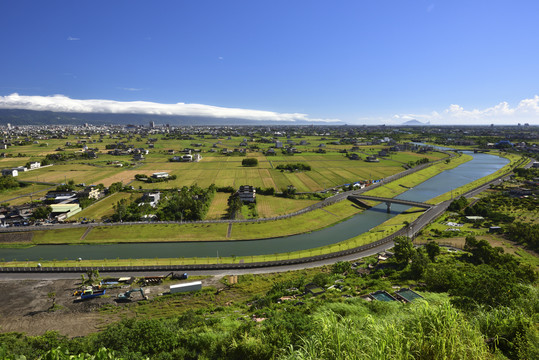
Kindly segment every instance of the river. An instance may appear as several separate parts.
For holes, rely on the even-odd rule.
[[[331,227],[305,234],[270,239],[258,240],[163,243],[118,244],[104,245],[42,245],[21,249],[14,249],[4,248],[0,249],[0,258],[6,261],[17,260],[21,261],[28,260],[32,261],[62,259],[109,259],[164,258],[204,257],[229,256],[247,256],[282,253],[319,247],[340,242],[364,233],[409,208],[408,206],[392,204],[390,214],[386,213],[386,204],[380,204]],[[400,195],[396,198],[423,202],[492,173],[506,165],[510,160],[493,155],[469,153],[474,159],[453,169],[445,171],[431,178]]]

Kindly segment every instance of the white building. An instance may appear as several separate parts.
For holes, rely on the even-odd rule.
[[[158,173],[153,173],[152,176],[153,178],[160,179],[168,178],[169,176],[170,175],[166,172],[156,172]]]
[[[9,176],[9,175],[14,177],[18,176],[18,170],[16,169],[3,169],[2,171],[2,175],[5,176]]]

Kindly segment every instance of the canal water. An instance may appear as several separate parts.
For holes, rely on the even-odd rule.
[[[259,240],[165,243],[118,244],[104,245],[40,245],[23,249],[0,249],[0,257],[6,261],[15,260],[28,260],[32,261],[60,259],[110,259],[165,258],[205,257],[228,256],[245,256],[284,253],[293,251],[309,249],[340,242],[361,234],[382,223],[409,208],[408,206],[392,204],[390,214],[386,213],[386,204],[380,204],[331,227],[309,233],[278,238]],[[509,162],[507,159],[493,155],[469,153],[474,159],[455,168],[441,173],[398,196],[399,199],[411,200],[423,202],[480,178],[495,172]]]

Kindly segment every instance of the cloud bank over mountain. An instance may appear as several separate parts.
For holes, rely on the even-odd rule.
[[[154,115],[206,117],[213,117],[219,119],[231,118],[258,121],[306,122],[315,123],[341,123],[339,119],[320,119],[310,118],[307,114],[295,113],[280,113],[268,111],[234,108],[229,108],[198,104],[188,104],[184,103],[168,104],[140,101],[123,102],[119,101],[96,99],[82,100],[70,98],[62,95],[44,96],[26,96],[15,93],[7,96],[0,96],[0,109],[15,109],[39,111],[47,111],[71,113],[99,113],[122,114],[143,114]]]
[[[199,117],[221,119],[241,119],[250,121],[296,123],[338,124],[344,122],[338,119],[329,119],[311,118],[308,114],[296,113],[281,113],[269,111],[237,108],[230,108],[199,104],[191,104],[183,103],[167,104],[143,101],[119,101],[99,99],[73,99],[63,95],[43,96],[27,96],[14,93],[6,96],[0,96],[0,109],[10,109],[40,111],[48,111],[65,113],[108,114],[134,114],[145,115]],[[378,124],[399,125],[411,120],[415,120],[434,125],[477,125],[529,123],[533,125],[539,124],[539,96],[521,100],[517,105],[512,107],[508,102],[502,102],[494,106],[482,109],[467,109],[454,103],[444,110],[427,113],[419,113],[397,114],[390,118],[384,117],[373,117],[356,119],[355,124]]]
[[[535,95],[533,98],[521,100],[515,107],[511,107],[508,102],[502,102],[494,106],[483,109],[476,109],[468,110],[457,104],[452,104],[446,109],[440,112],[434,111],[428,114],[404,114],[394,115],[392,119],[387,123],[401,123],[412,119],[416,119],[422,122],[431,122],[431,124],[442,125],[465,124],[469,125],[482,124],[507,124],[528,123],[536,125],[539,124],[539,96]]]

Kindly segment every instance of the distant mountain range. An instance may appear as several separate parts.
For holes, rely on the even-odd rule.
[[[411,126],[419,126],[430,125],[430,121],[425,123],[423,123],[415,119],[413,119],[408,121],[407,121],[402,124],[402,125]]]
[[[314,124],[317,125],[344,125],[344,122],[333,122],[329,123],[321,122],[295,121],[265,121],[249,120],[238,118],[222,118],[194,116],[138,114],[89,113],[80,113],[24,110],[14,109],[0,109],[0,124],[4,126],[7,122],[13,125],[83,125],[87,123],[94,125],[105,125],[112,124],[125,125],[129,124],[136,125],[148,125],[150,121],[154,121],[158,125],[169,124],[173,126],[206,125],[308,125]]]

